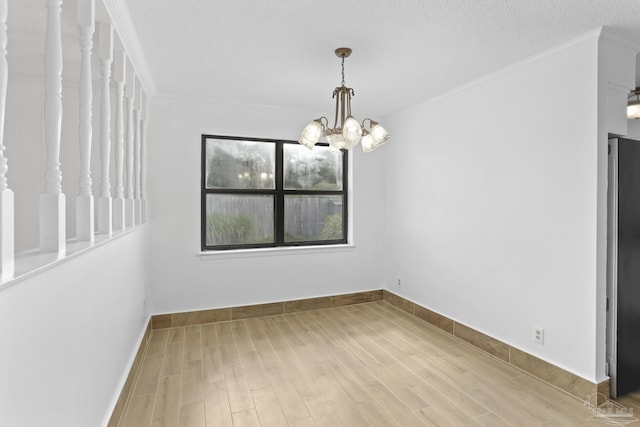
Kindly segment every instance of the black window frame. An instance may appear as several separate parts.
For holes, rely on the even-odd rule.
[[[284,144],[298,144],[297,141],[289,140],[221,135],[201,134],[201,252],[281,247],[320,246],[343,244],[348,244],[348,154],[347,150],[342,150],[342,190],[332,190],[284,189]],[[235,244],[231,245],[206,245],[206,199],[208,194],[272,195],[274,202],[274,243]],[[275,189],[267,189],[206,188],[206,147],[208,139],[244,141],[275,143]],[[285,242],[285,216],[284,207],[285,196],[292,195],[341,195],[343,200],[342,207],[342,238],[330,240],[317,240]],[[318,143],[319,146],[330,146],[326,143]]]

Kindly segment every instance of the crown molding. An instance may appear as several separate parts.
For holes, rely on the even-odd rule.
[[[158,93],[144,53],[128,9],[124,0],[103,0],[103,3],[111,19],[115,29],[125,50],[142,85],[146,93],[149,97],[153,97]]]
[[[545,50],[541,52],[489,73],[483,76],[431,98],[418,104],[396,111],[389,113],[385,118],[403,111],[410,111],[441,100],[476,86],[495,79],[529,64],[562,51],[573,46],[590,40],[597,43],[602,31],[602,26],[563,43]]]

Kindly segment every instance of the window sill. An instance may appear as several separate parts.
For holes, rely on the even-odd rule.
[[[247,258],[290,255],[301,255],[325,253],[339,253],[352,251],[357,247],[353,244],[342,244],[338,245],[299,246],[285,247],[248,249],[210,251],[200,251],[197,255],[202,261],[206,261],[226,259]]]

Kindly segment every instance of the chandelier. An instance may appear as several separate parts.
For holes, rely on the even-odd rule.
[[[305,127],[298,142],[311,150],[321,137],[325,137],[331,149],[339,151],[351,149],[360,142],[364,152],[371,152],[388,141],[390,137],[386,130],[375,121],[365,117],[361,125],[351,114],[351,99],[355,94],[353,89],[345,86],[344,69],[344,61],[353,51],[349,48],[343,47],[335,50],[335,55],[342,59],[342,77],[341,86],[335,88],[332,96],[335,100],[335,116],[333,128],[329,128],[328,119],[323,116],[314,120]],[[369,122],[369,129],[364,128],[367,121]]]
[[[633,89],[628,96],[627,115],[627,119],[640,119],[640,87],[636,87],[634,91]]]

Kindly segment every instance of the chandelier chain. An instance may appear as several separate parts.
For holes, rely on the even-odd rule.
[[[342,55],[341,68],[341,72],[342,78],[341,85],[344,86],[345,84],[344,67],[344,61],[345,57],[343,56]]]

